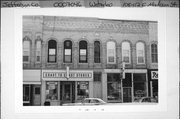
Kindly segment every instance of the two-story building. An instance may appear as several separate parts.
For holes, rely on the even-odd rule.
[[[117,20],[94,18],[47,16],[24,16],[23,19],[23,105],[44,105],[44,101],[50,101],[50,105],[60,105],[64,103],[78,102],[84,98],[89,97],[95,97],[100,98],[107,102],[132,102],[137,98],[149,96],[154,96],[158,94],[158,53],[157,48],[158,44],[157,37],[157,21],[141,21]],[[125,69],[121,66],[125,61]]]

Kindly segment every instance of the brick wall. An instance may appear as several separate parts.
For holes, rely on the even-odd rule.
[[[64,69],[68,66],[70,66],[70,69],[94,69],[115,68],[120,68],[122,57],[121,52],[121,45],[123,41],[128,41],[131,45],[131,64],[127,65],[126,64],[126,68],[136,69],[137,68],[157,68],[157,64],[151,64],[151,54],[150,49],[151,51],[150,44],[153,42],[157,42],[157,22],[137,21],[123,21],[105,20],[93,18],[92,19],[88,18],[79,18],[73,19],[75,18],[57,17],[44,17],[40,16],[38,17],[24,17],[23,22],[23,37],[28,36],[32,40],[31,47],[31,53],[30,62],[23,65],[24,69],[33,69],[43,67],[41,68],[56,69]],[[108,64],[107,65],[106,44],[108,40],[112,40],[116,42],[116,64],[112,65]],[[48,42],[51,38],[57,41],[57,63],[48,63],[47,61],[48,51],[47,53],[48,47]],[[73,43],[72,50],[72,63],[63,63],[63,42],[69,38]],[[136,54],[136,44],[139,40],[145,43],[145,54],[146,58],[145,64],[141,65],[137,65]],[[79,44],[78,46],[80,40],[86,40],[88,43],[88,63],[79,63]],[[35,61],[35,42],[39,36],[42,40],[42,64]],[[101,63],[94,63],[94,41],[96,40],[100,41],[101,49]]]

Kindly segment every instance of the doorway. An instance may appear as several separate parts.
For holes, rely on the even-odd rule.
[[[41,105],[40,91],[41,90],[40,85],[34,85],[33,88],[33,105],[37,106],[40,105]]]
[[[123,90],[123,102],[132,102],[132,98],[131,87],[124,87]]]
[[[66,81],[60,83],[60,96],[61,104],[67,103],[71,103],[74,102],[75,96],[75,82],[64,82]]]

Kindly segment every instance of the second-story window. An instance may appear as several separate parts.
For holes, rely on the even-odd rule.
[[[30,56],[30,41],[28,40],[24,41],[23,42],[23,62],[29,62],[30,58],[29,60]]]
[[[64,43],[64,62],[67,63],[71,63],[72,61],[72,42],[70,40],[66,40]]]
[[[87,42],[83,40],[79,42],[79,62],[82,63],[87,63],[88,57],[87,44]]]
[[[52,63],[56,62],[57,48],[57,44],[55,40],[50,40],[48,43],[48,62]]]
[[[144,47],[144,43],[140,42],[139,41],[136,45],[136,49],[137,61],[138,64],[144,64],[145,62],[145,56]]]
[[[99,41],[95,41],[94,44],[94,62],[96,63],[100,63],[100,42]]]
[[[122,61],[126,63],[130,63],[130,55],[131,57],[130,50],[130,43],[128,42],[123,42],[122,45]]]
[[[40,40],[36,42],[36,62],[40,62],[41,58],[41,41]]]
[[[111,41],[107,42],[107,63],[112,64],[116,63],[116,49],[115,42]]]
[[[151,47],[151,53],[152,63],[157,63],[158,61],[158,53],[157,44],[152,44]]]

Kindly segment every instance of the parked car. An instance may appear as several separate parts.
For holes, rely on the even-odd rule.
[[[61,104],[64,106],[85,106],[98,105],[102,105],[106,104],[106,102],[99,98],[85,98],[79,103],[71,103]]]
[[[134,100],[134,102],[145,103],[157,103],[159,101],[155,98],[151,97],[144,97]]]

